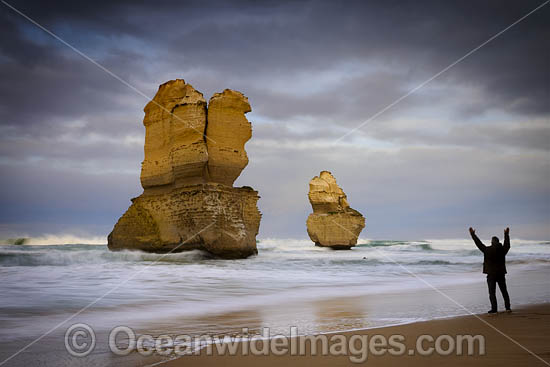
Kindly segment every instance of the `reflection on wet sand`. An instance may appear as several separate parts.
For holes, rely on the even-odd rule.
[[[363,302],[365,298],[357,298],[355,299],[340,299],[320,301],[314,303],[316,319],[319,333],[333,332],[345,330],[362,329],[367,328],[371,326],[371,322],[369,322],[366,310],[367,305]]]
[[[172,318],[166,321],[156,322],[136,331],[140,333],[146,333],[154,336],[163,334],[174,335],[181,335],[183,334],[193,336],[205,335],[216,336],[224,335],[235,336],[242,334],[243,328],[247,328],[250,334],[260,334],[263,325],[262,320],[262,313],[258,310],[250,309],[248,310],[219,314],[200,316],[202,317],[182,317]]]
[[[370,327],[372,323],[368,318],[366,301],[364,297],[356,297],[328,300],[318,300],[306,302],[290,302],[283,305],[269,306],[258,309],[251,309],[233,312],[197,317],[181,317],[154,323],[135,330],[136,332],[157,336],[162,334],[175,335],[183,334],[193,336],[204,335],[219,336],[223,335],[236,336],[243,334],[243,328],[247,329],[249,335],[262,334],[264,327],[269,328],[270,335],[290,335],[290,327],[296,327],[299,334],[321,333],[364,328]]]

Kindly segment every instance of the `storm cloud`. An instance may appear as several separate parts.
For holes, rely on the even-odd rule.
[[[341,140],[337,139],[540,5],[543,1],[423,2],[391,1],[274,1],[254,2],[154,1],[38,2],[14,0],[7,2],[141,91],[147,97],[135,92],[3,4],[0,13],[0,133],[0,169],[2,176],[0,235],[37,235],[45,233],[72,232],[106,235],[129,204],[129,198],[140,194],[139,171],[143,153],[143,107],[165,80],[183,78],[208,97],[228,87],[241,91],[249,98],[253,111],[247,115],[253,126],[253,138],[246,144],[250,162],[236,184],[253,186],[260,191],[263,216],[260,237],[305,237],[305,220],[310,209],[307,199],[308,180],[325,168],[333,172],[354,206],[367,217],[366,238],[401,238],[465,237],[464,228],[473,225],[491,232],[511,225],[517,237],[547,239],[550,235],[550,102],[549,4],[540,9],[396,105]]]

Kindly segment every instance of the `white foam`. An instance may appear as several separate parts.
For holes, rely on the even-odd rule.
[[[22,238],[26,238],[25,244],[32,245],[55,245],[76,244],[107,245],[107,236],[82,236],[71,234],[44,234],[36,237],[19,236]]]

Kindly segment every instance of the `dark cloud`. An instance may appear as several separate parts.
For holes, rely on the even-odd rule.
[[[225,79],[238,79],[236,86],[246,89],[253,88],[258,77],[266,81],[271,77],[291,80],[302,71],[309,71],[315,84],[315,74],[337,69],[347,62],[378,64],[389,68],[380,74],[361,77],[362,83],[343,79],[352,86],[347,94],[349,102],[362,109],[364,115],[377,108],[381,103],[371,103],[372,95],[380,96],[379,79],[392,79],[390,73],[399,76],[402,92],[429,77],[539,5],[536,1],[516,2],[450,3],[432,2],[348,2],[344,5],[334,2],[214,2],[110,2],[106,1],[83,7],[67,2],[50,3],[46,6],[35,2],[18,2],[13,4],[52,29],[58,29],[61,36],[78,47],[95,55],[118,73],[135,80],[166,67],[191,75],[198,69],[205,70]],[[484,98],[474,110],[471,105],[466,108],[477,113],[494,106],[522,113],[548,113],[548,64],[550,52],[544,42],[550,34],[550,28],[544,20],[550,10],[543,8],[489,44],[440,79],[451,84],[474,84],[484,91]],[[20,62],[45,62],[54,59],[62,70],[71,69],[58,58],[63,45],[50,42],[45,46],[40,46],[21,36],[21,29],[34,28],[16,14],[8,14],[6,24],[10,31],[4,53]],[[76,80],[72,87],[77,89],[80,84],[103,83],[107,88],[109,76],[96,77],[91,80]],[[354,101],[353,84],[360,84],[363,91],[370,91],[371,98],[358,98]],[[385,105],[395,99],[395,93],[391,93],[384,99]],[[270,100],[258,94],[259,104],[267,104]],[[306,112],[314,114],[317,106],[313,104]],[[260,89],[273,92],[266,82]],[[93,75],[92,65],[86,65],[89,74]],[[211,95],[218,88],[203,91]],[[18,71],[10,71],[10,75],[20,75]],[[76,70],[79,75],[86,74],[81,70]],[[50,86],[53,80],[44,80]],[[285,94],[284,90],[273,91]]]
[[[251,163],[237,182],[259,188],[262,197],[263,235],[301,235],[309,206],[306,197],[308,179],[323,169],[332,169],[358,208],[366,211],[373,234],[388,237],[416,229],[416,233],[456,233],[448,228],[465,223],[465,217],[483,221],[486,207],[495,207],[501,213],[514,212],[514,222],[530,222],[534,228],[548,222],[548,191],[544,183],[550,174],[547,163],[550,104],[549,5],[543,8],[346,139],[351,146],[331,142],[539,5],[539,1],[442,2],[438,1],[259,1],[154,1],[41,2],[14,0],[10,3],[151,97],[165,80],[184,77],[207,97],[227,87],[243,91],[251,99],[254,139],[248,146]],[[93,222],[108,227],[127,206],[129,197],[139,193],[139,163],[142,158],[143,107],[148,101],[3,5],[0,14],[0,133],[0,168],[4,182],[0,202],[3,208],[0,227],[42,223],[40,228],[66,221],[68,225],[82,226]],[[493,178],[511,174],[513,181]],[[503,204],[499,196],[513,198]],[[505,220],[504,213],[492,221]]]

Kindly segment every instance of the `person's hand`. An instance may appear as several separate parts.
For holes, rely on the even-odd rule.
[[[506,235],[509,235],[509,230],[510,230],[508,226],[504,231],[505,236]]]
[[[469,229],[470,234],[473,235],[475,234],[475,228],[474,230],[471,226]]]

